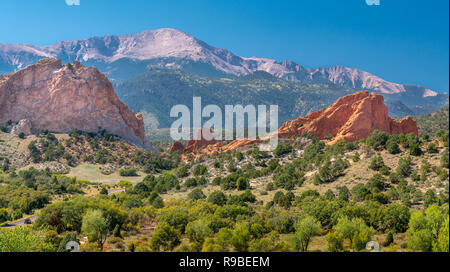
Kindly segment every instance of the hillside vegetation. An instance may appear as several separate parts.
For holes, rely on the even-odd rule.
[[[136,78],[124,81],[116,81],[114,85],[119,98],[135,111],[143,113],[148,136],[157,128],[168,128],[175,119],[170,117],[170,109],[176,105],[181,104],[192,108],[192,96],[202,97],[202,105],[214,104],[223,109],[225,105],[279,105],[279,124],[327,107],[339,98],[354,92],[357,90],[328,83],[297,83],[275,77],[268,73],[261,71],[245,76],[237,77],[214,77],[200,76],[179,70],[161,69],[155,68]],[[402,95],[384,95],[390,116],[401,117],[415,114],[415,112],[400,101],[406,101]],[[417,100],[428,103],[426,107],[422,107],[421,111],[438,109],[444,99],[439,102],[435,98],[422,99],[418,97],[407,102],[412,105],[416,105]]]
[[[384,251],[448,251],[448,184],[448,132],[420,138],[413,135],[390,135],[376,130],[368,139],[353,143],[341,143],[327,147],[324,142],[306,135],[293,142],[282,142],[274,152],[262,152],[254,147],[244,152],[236,151],[206,156],[195,162],[182,163],[148,175],[139,183],[124,182],[117,184],[126,190],[114,194],[103,193],[93,197],[85,197],[82,185],[76,179],[59,176],[45,170],[32,170],[17,172],[7,167],[2,168],[1,181],[3,218],[18,218],[19,213],[30,213],[34,210],[41,209],[33,231],[29,234],[27,228],[17,228],[14,232],[23,231],[42,242],[31,250],[59,251],[68,237],[81,239],[83,251],[303,251],[364,251],[366,242],[376,240]],[[12,200],[19,193],[27,190],[31,198],[17,203],[34,203],[29,206],[16,206]],[[101,240],[90,224],[91,220],[105,222]],[[53,200],[60,193],[64,194],[64,201]],[[13,230],[1,230],[2,235],[7,237]],[[101,184],[99,191],[108,191],[109,186]],[[90,237],[86,242],[80,238],[84,235]]]
[[[447,106],[436,112],[429,114],[415,117],[419,130],[420,133],[426,133],[431,134],[435,133],[439,130],[449,131],[449,107]]]

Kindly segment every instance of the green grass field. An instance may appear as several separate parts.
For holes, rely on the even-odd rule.
[[[67,176],[76,177],[80,180],[87,180],[93,182],[104,183],[113,185],[117,183],[122,180],[126,180],[135,183],[142,181],[146,174],[142,172],[138,172],[139,176],[133,177],[124,177],[120,176],[118,171],[115,172],[109,175],[102,174],[99,165],[81,164],[74,168],[72,168]]]

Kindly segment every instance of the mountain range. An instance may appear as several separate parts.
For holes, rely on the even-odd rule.
[[[46,57],[61,59],[63,63],[78,61],[84,65],[94,66],[107,75],[112,82],[121,86],[127,85],[129,80],[135,85],[141,85],[144,89],[137,90],[142,96],[145,87],[143,82],[139,83],[135,81],[148,79],[148,71],[159,70],[181,71],[184,73],[214,80],[225,78],[241,82],[243,77],[250,76],[256,72],[266,72],[274,77],[267,80],[277,81],[276,78],[299,85],[295,89],[306,89],[300,85],[311,86],[315,84],[326,86],[335,85],[337,89],[362,90],[367,90],[384,94],[391,115],[396,116],[423,114],[432,112],[443,106],[448,105],[448,94],[439,93],[422,86],[389,82],[368,72],[353,68],[338,66],[315,68],[306,68],[292,61],[278,61],[271,59],[256,57],[241,57],[225,49],[216,48],[181,31],[174,29],[165,28],[156,30],[145,31],[141,33],[116,36],[93,37],[89,39],[59,42],[49,46],[38,46],[22,44],[0,44],[0,73],[8,73],[21,69]],[[132,102],[130,106],[134,111],[155,112],[151,109],[134,107]],[[156,104],[161,102],[159,97],[153,95],[150,99]],[[128,95],[126,90],[121,90],[118,94],[121,99]],[[179,90],[165,88],[166,91],[175,93]],[[325,104],[332,101],[332,99],[327,99]],[[160,77],[164,84],[166,79]],[[178,104],[175,97],[173,103]],[[258,105],[259,100],[252,103]],[[168,111],[163,113],[168,116]]]

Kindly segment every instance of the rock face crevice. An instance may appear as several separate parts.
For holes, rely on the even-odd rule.
[[[14,73],[7,75],[0,79],[0,125],[12,120],[14,124],[22,120],[27,120],[32,124],[31,132],[34,133],[41,129],[47,129],[53,132],[66,133],[73,129],[96,133],[103,130],[111,134],[119,136],[136,145],[145,145],[145,131],[141,113],[136,115],[123,103],[119,99],[115,93],[112,85],[105,75],[100,72],[95,68],[82,66],[78,61],[68,65],[62,66],[61,61],[47,58]]]

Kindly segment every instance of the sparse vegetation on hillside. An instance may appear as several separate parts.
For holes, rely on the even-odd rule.
[[[439,134],[420,138],[413,135],[388,135],[375,131],[368,139],[352,143],[343,142],[330,146],[312,137],[289,147],[287,141],[275,152],[263,152],[255,148],[205,156],[196,161],[171,166],[134,184],[123,182],[124,191],[109,195],[103,194],[88,198],[79,193],[84,187],[74,179],[34,170],[17,175],[18,183],[11,177],[16,174],[8,170],[2,175],[8,195],[14,198],[15,190],[28,190],[53,198],[59,194],[73,196],[64,201],[44,202],[38,206],[18,211],[27,212],[36,208],[41,209],[34,232],[51,241],[46,247],[48,251],[57,251],[61,240],[68,234],[74,232],[87,235],[90,241],[82,246],[82,250],[91,252],[97,243],[101,249],[112,251],[252,251],[362,251],[369,240],[378,241],[384,251],[445,251],[446,228],[448,220],[448,149]],[[103,218],[109,218],[102,229],[83,227],[89,220],[103,222]],[[17,208],[5,204],[2,218],[10,218]],[[437,220],[419,227],[415,221],[422,220]],[[21,182],[28,184],[28,189],[13,186]],[[398,150],[392,152],[391,143],[396,143]],[[411,154],[412,145],[421,152]],[[421,235],[424,233],[438,233],[433,236]],[[50,230],[42,233],[41,228]],[[429,149],[430,142],[435,146]],[[55,239],[48,239],[51,234]]]
[[[37,170],[33,168],[17,169],[10,153],[0,153],[0,224],[6,224],[30,214],[38,215],[37,221],[30,227],[0,230],[0,239],[11,241],[18,231],[31,239],[14,241],[18,245],[33,251],[60,251],[62,243],[68,239],[79,239],[86,235],[89,239],[80,247],[84,251],[227,251],[364,251],[367,242],[373,240],[379,243],[382,251],[448,251],[449,170],[448,130],[437,130],[419,135],[392,135],[376,130],[366,139],[351,143],[343,141],[331,146],[308,134],[294,139],[282,139],[275,152],[260,151],[257,147],[199,156],[197,160],[182,161],[179,153],[141,150],[107,134],[94,135],[75,131],[64,137],[43,130],[35,136],[1,138],[27,144],[30,159],[36,163],[57,162],[73,166],[82,163],[100,164],[106,169],[117,168],[119,174],[129,180],[135,175],[141,175],[138,181],[120,181],[113,190],[108,186],[70,178],[50,169]]]
[[[430,114],[418,116],[415,117],[419,130],[421,134],[427,133],[428,134],[434,134],[438,131],[441,130],[448,131],[449,129],[449,107],[447,106],[436,112]]]

